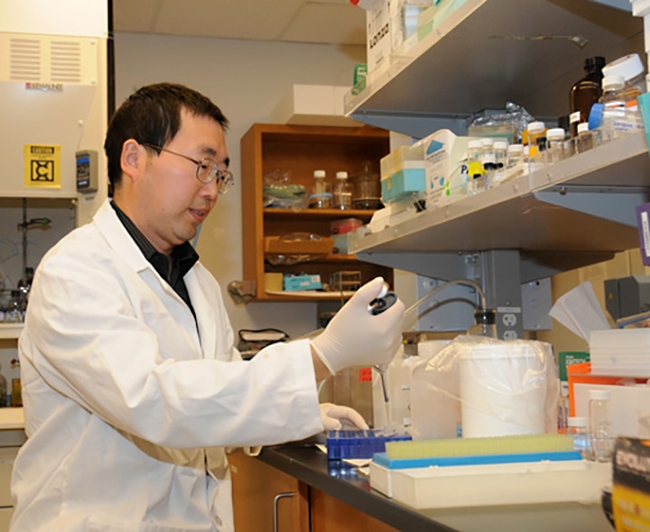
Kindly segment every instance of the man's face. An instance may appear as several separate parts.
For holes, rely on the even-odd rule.
[[[191,161],[177,155],[162,150],[159,155],[151,154],[143,178],[139,184],[139,203],[136,224],[158,251],[165,254],[170,253],[173,247],[191,239],[195,236],[198,227],[205,219],[216,203],[220,187],[216,179],[206,184],[199,181],[196,176],[197,165]],[[208,117],[195,115],[184,110],[181,113],[181,126],[176,136],[164,148],[197,160],[209,158],[218,163],[221,170],[227,170],[226,164],[228,159],[224,133],[219,123]]]

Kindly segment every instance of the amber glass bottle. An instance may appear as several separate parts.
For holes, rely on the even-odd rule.
[[[599,56],[591,58],[586,58],[584,68],[587,75],[573,85],[570,92],[570,129],[571,137],[577,136],[577,129],[578,123],[587,122],[592,105],[598,101],[602,93],[601,84],[603,77],[602,69],[605,65],[605,58]]]

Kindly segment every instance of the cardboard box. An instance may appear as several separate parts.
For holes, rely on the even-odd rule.
[[[318,239],[294,239],[278,236],[268,236],[264,238],[264,254],[331,254],[334,246],[333,238],[327,237],[321,237]]]
[[[453,188],[461,185],[452,185],[454,175],[459,179],[459,183],[463,183],[463,161],[466,159],[467,147],[470,137],[459,137],[448,130],[442,129],[419,141],[423,146],[424,150],[426,181],[426,206],[428,210],[432,210],[453,200],[454,192]],[[467,175],[466,164],[465,165],[464,174]]]
[[[320,277],[317,273],[316,275],[285,275],[283,279],[284,289],[286,291],[315,290],[322,288]]]
[[[390,27],[391,15],[390,9],[392,4],[397,0],[376,0],[372,8],[366,11],[367,45],[367,62],[368,76],[369,80],[388,69],[390,62],[390,57],[392,50],[392,44]]]

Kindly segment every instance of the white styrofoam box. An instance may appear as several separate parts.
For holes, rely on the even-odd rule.
[[[366,11],[366,20],[367,36],[366,34],[368,77],[370,82],[374,77],[387,70],[390,62],[390,55],[392,51],[391,35],[390,31],[391,5],[391,0],[377,0],[373,6]]]
[[[450,177],[466,156],[469,137],[460,137],[446,129],[442,129],[417,142],[422,145],[424,150],[426,181],[427,188],[426,195],[426,208],[432,210],[445,204],[450,184]]]
[[[591,332],[589,341],[590,347],[590,357],[592,374],[602,375],[638,377],[650,377],[650,328],[637,328],[635,329],[620,329],[596,330]]]
[[[322,85],[310,85],[294,84],[270,114],[268,119],[273,123],[300,125],[349,126],[360,124],[344,114],[344,96],[351,87],[344,86]]]
[[[600,502],[602,489],[612,480],[612,463],[599,463],[582,460],[555,462],[546,461],[522,463],[400,469],[380,471],[376,464],[370,468],[370,486],[387,495],[391,492],[393,499],[416,509],[435,508],[456,508],[460,507],[565,502],[575,502],[591,504]]]
[[[610,399],[608,403],[608,411],[612,437],[621,436],[644,438],[650,438],[650,386],[642,385],[610,385],[586,383],[575,383],[573,388],[575,411],[575,415],[588,417],[589,389],[610,391]]]

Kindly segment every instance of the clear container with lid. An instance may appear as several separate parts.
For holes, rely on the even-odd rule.
[[[332,194],[330,186],[326,179],[326,174],[325,170],[315,170],[313,174],[313,180],[311,194],[309,198],[309,208],[326,209],[331,208],[332,204]]]
[[[490,186],[498,185],[503,178],[507,163],[507,159],[508,141],[499,139],[494,141],[494,162],[495,170],[492,181],[490,179]]]
[[[564,159],[564,142],[566,134],[563,128],[551,128],[546,133],[547,144],[546,145],[546,149],[544,153],[545,162],[548,164],[554,164]]]
[[[639,113],[627,107],[625,99],[624,82],[623,76],[617,75],[603,77],[603,94],[599,103],[593,106],[589,121],[590,129],[600,128],[603,142],[619,138],[634,132],[641,127]]]
[[[582,153],[588,151],[594,147],[594,136],[593,132],[589,128],[589,124],[585,122],[578,124],[577,130],[578,134],[575,140],[575,149],[576,153]]]
[[[510,169],[524,162],[524,146],[521,144],[512,144],[508,146],[507,155],[507,163],[506,168]]]
[[[567,435],[570,435],[574,441],[574,449],[580,452],[583,459],[590,459],[591,455],[591,451],[590,438],[588,426],[588,421],[587,417],[578,416],[574,417],[568,417],[567,424]]]
[[[527,128],[528,136],[529,158],[531,162],[543,162],[543,152],[545,145],[545,132],[546,128],[544,122],[536,121],[528,124]]]
[[[589,426],[591,449],[591,456],[594,461],[601,462],[607,462],[611,460],[613,453],[613,439],[611,431],[611,424],[609,416],[609,409],[610,391],[601,389],[591,389],[589,392]]]
[[[475,182],[478,188],[475,191],[484,190],[489,188],[494,178],[494,174],[496,170],[494,144],[496,139],[490,138],[484,138],[480,141],[482,145],[480,158],[484,173],[483,179]]]
[[[645,70],[641,58],[637,53],[624,56],[604,66],[602,71],[604,76],[622,76],[624,80],[624,99],[629,103],[628,107],[636,109],[636,98],[641,94],[646,92]]]
[[[474,193],[477,188],[480,189],[484,187],[475,185],[475,182],[483,184],[484,176],[484,171],[482,161],[482,141],[479,139],[468,141],[467,158],[468,168],[469,190],[470,193]]]
[[[336,209],[347,210],[352,208],[352,195],[353,197],[352,187],[348,180],[348,173],[345,171],[340,171],[336,173],[336,183],[333,189],[333,202]]]

